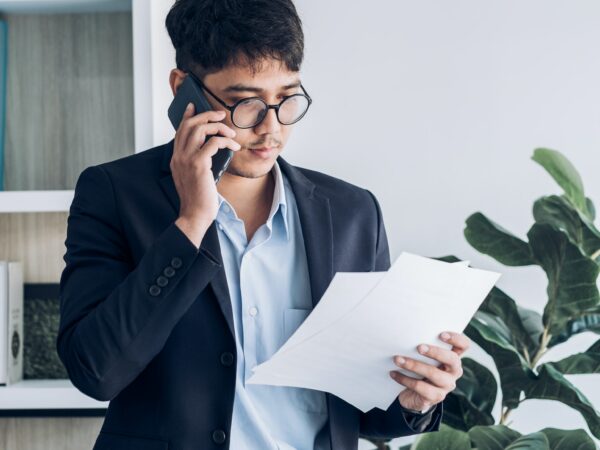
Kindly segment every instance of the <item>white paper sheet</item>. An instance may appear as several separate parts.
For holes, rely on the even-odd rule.
[[[257,366],[247,383],[302,387],[329,392],[349,402],[364,412],[376,407],[386,410],[404,388],[388,376],[390,370],[398,370],[413,377],[422,378],[416,374],[397,367],[393,362],[393,355],[401,355],[438,365],[437,361],[417,353],[416,346],[422,342],[445,348],[452,348],[437,337],[444,330],[462,332],[499,277],[499,273],[467,267],[468,261],[449,263],[409,253],[404,251],[387,272],[336,273],[323,296],[309,316],[281,348],[268,360]]]

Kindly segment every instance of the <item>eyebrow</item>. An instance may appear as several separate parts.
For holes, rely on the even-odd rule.
[[[242,92],[246,92],[263,93],[264,89],[258,87],[245,85],[241,84],[237,84],[226,87],[223,91],[225,93]],[[301,82],[302,81],[298,80],[289,84],[288,84],[281,87],[281,90],[286,90],[297,87],[301,86]]]

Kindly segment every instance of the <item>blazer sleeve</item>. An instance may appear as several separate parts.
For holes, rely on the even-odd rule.
[[[113,185],[108,173],[102,166],[89,166],[81,172],[77,181],[67,223],[65,266],[60,278],[60,321],[56,344],[58,354],[73,384],[86,395],[101,401],[111,400],[137,376],[163,347],[172,329],[221,266],[215,258],[203,249],[198,249],[173,221],[154,240],[135,266],[133,262],[117,211]],[[162,287],[157,286],[157,277],[164,274],[169,276],[167,285],[161,278]]]
[[[389,439],[426,432],[439,430],[443,411],[443,402],[438,403],[435,408],[426,415],[430,417],[427,427],[418,426],[422,421],[415,421],[413,415],[403,409],[397,398],[386,411],[375,408],[365,413],[360,413],[360,425],[359,434],[363,437],[378,439]],[[377,235],[375,271],[386,271],[391,267],[389,246],[380,206],[375,196],[367,190],[373,201],[377,222]]]

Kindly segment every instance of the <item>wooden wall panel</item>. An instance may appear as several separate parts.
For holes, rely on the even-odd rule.
[[[39,418],[0,418],[0,448],[4,450],[91,450],[101,427],[103,418],[99,417],[73,418],[69,417],[51,418],[41,417]]]
[[[37,14],[5,14],[8,25],[8,65],[5,158],[5,190],[28,190],[73,189],[78,175],[87,166],[134,153],[133,71],[131,12],[105,12],[101,13]]]

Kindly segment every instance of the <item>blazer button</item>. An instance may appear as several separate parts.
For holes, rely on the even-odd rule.
[[[234,361],[234,357],[232,353],[228,352],[223,352],[225,353],[222,353],[220,358],[221,362],[224,366],[230,366],[232,365]]]
[[[223,430],[219,429],[213,431],[212,436],[213,441],[218,444],[222,444],[225,442],[226,438],[226,434]]]
[[[165,277],[161,275],[162,276],[158,276],[156,280],[156,284],[161,287],[163,287],[167,285],[169,281],[168,278]]]
[[[151,285],[149,291],[150,295],[154,296],[158,296],[160,294],[161,290],[161,288],[156,285]]]
[[[176,269],[181,267],[182,265],[182,261],[181,259],[177,257],[173,257],[171,261],[171,266]]]
[[[172,277],[175,275],[175,271],[173,267],[169,266],[168,266],[163,270],[163,274],[167,277]]]

